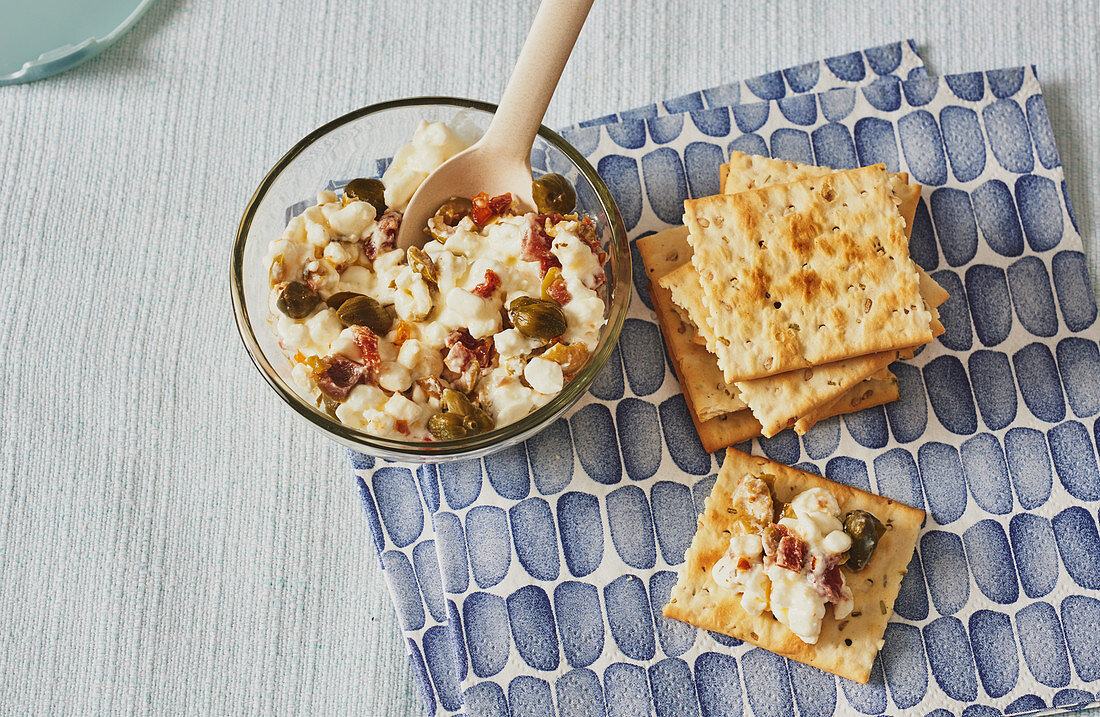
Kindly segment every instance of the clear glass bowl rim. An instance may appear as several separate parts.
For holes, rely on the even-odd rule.
[[[443,96],[422,96],[371,104],[338,117],[321,126],[296,143],[268,172],[250,199],[238,226],[230,259],[231,294],[238,331],[252,362],[273,390],[294,410],[318,429],[340,443],[362,450],[367,454],[400,460],[447,460],[484,455],[496,447],[504,448],[550,424],[579,400],[614,351],[628,312],[633,281],[629,244],[623,220],[611,193],[588,160],[558,134],[541,125],[538,134],[570,160],[590,183],[608,217],[611,234],[609,261],[615,270],[607,322],[596,351],[582,370],[548,403],[520,420],[489,432],[454,441],[411,442],[382,438],[353,428],[336,420],[305,402],[278,374],[268,361],[253,331],[245,299],[244,278],[244,253],[249,231],[258,207],[277,178],[298,156],[317,140],[343,125],[369,115],[389,110],[423,106],[442,106],[495,113],[497,105],[483,101]]]

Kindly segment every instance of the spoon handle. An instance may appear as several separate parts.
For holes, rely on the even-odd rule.
[[[482,140],[482,145],[490,145],[504,159],[528,162],[531,148],[538,130],[571,52],[594,0],[542,0],[527,38],[492,121]]]

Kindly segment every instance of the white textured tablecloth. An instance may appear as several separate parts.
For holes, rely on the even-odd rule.
[[[161,0],[118,46],[73,72],[31,85],[0,88],[0,568],[0,713],[313,713],[420,714],[420,704],[343,451],[300,424],[258,378],[237,338],[228,297],[228,250],[241,209],[264,173],[297,139],[328,119],[370,102],[406,95],[451,94],[493,100],[500,94],[536,2],[298,3],[284,5]],[[1100,6],[1093,0],[1062,3],[881,3],[663,3],[598,1],[546,119],[554,127],[839,52],[914,36],[933,74],[1033,63],[1038,67],[1072,199],[1096,278],[1098,200],[1092,179],[1100,169]]]

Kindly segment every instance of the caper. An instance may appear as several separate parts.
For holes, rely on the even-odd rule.
[[[449,388],[443,390],[441,398],[442,403],[447,411],[462,416],[468,415],[474,406],[467,396],[458,391]]]
[[[843,521],[844,532],[848,534],[852,541],[852,545],[848,552],[845,567],[853,571],[858,571],[864,568],[871,559],[881,537],[885,532],[885,526],[871,513],[861,510],[848,512]]]
[[[513,299],[508,308],[512,309],[538,302],[538,300],[528,296],[520,296]]]
[[[567,321],[564,312],[558,304],[552,301],[527,298],[522,304],[519,299],[513,301],[509,308],[509,318],[516,329],[526,336],[548,340],[563,335],[567,328]]]
[[[440,400],[448,414],[461,417],[462,423],[469,435],[485,432],[493,428],[494,422],[487,412],[469,399],[466,395],[452,389],[444,389]]]
[[[533,198],[539,212],[564,214],[573,210],[576,205],[576,194],[574,189],[562,175],[555,173],[548,173],[533,182],[532,188]]]
[[[430,256],[420,248],[415,246],[410,246],[407,250],[407,258],[409,266],[423,277],[425,281],[435,284],[438,279],[438,275],[436,267]]]
[[[388,332],[393,322],[393,314],[372,298],[367,296],[357,296],[344,302],[336,312],[342,324],[346,327],[355,325],[368,327],[376,334],[380,336]]]
[[[457,413],[441,412],[435,414],[429,418],[427,426],[430,433],[438,439],[445,441],[459,439],[468,435],[468,431],[463,421],[463,417]]]
[[[376,209],[376,217],[380,217],[385,212],[387,207],[384,196],[385,188],[381,180],[374,178],[357,178],[348,183],[344,190],[344,194],[357,200],[370,203]]]
[[[300,282],[294,281],[287,284],[280,293],[276,303],[278,309],[290,318],[299,319],[304,318],[309,315],[320,299],[319,295],[306,285]]]
[[[361,295],[355,292],[344,291],[334,294],[325,300],[325,302],[329,308],[336,309],[338,310],[346,301]]]
[[[440,206],[435,214],[448,226],[456,226],[465,216],[469,215],[472,209],[472,202],[467,198],[458,198],[456,197],[449,200]]]
[[[469,415],[463,417],[463,423],[471,435],[485,432],[493,428],[494,422],[487,412],[480,408],[475,406],[475,410]]]

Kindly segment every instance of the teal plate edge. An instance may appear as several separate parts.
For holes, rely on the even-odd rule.
[[[55,75],[68,70],[98,55],[124,35],[145,13],[156,0],[141,0],[133,10],[118,26],[102,37],[90,37],[76,44],[65,45],[43,53],[36,59],[27,61],[20,69],[12,73],[0,75],[0,86],[31,82]]]

